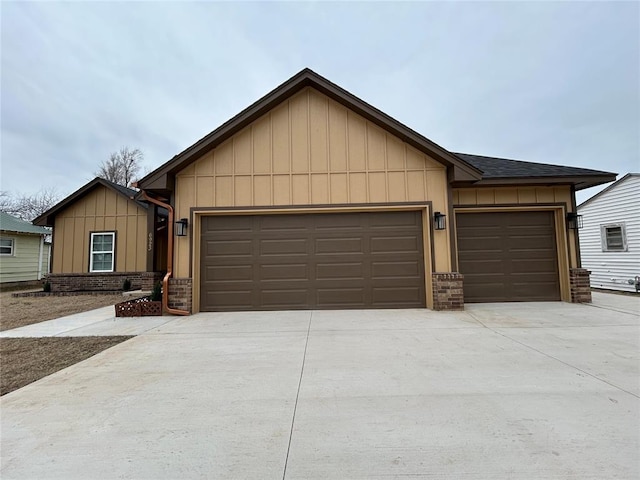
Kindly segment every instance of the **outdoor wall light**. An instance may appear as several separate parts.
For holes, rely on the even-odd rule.
[[[434,226],[435,230],[445,230],[446,228],[446,215],[439,212],[435,212],[434,215]]]
[[[181,237],[187,235],[186,230],[187,232],[188,221],[187,217],[182,219],[175,222],[175,229],[176,235]]]
[[[582,215],[578,215],[577,213],[573,212],[568,212],[566,215],[567,228],[575,230],[580,229],[583,227],[583,220]]]

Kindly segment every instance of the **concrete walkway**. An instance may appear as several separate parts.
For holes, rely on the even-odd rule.
[[[100,336],[123,335],[138,335],[148,331],[153,328],[171,321],[174,317],[146,317],[138,318],[116,317],[113,305],[92,310],[38,323],[0,332],[0,338],[68,336]]]
[[[172,479],[176,478],[309,479],[427,478],[440,479],[631,479],[640,477],[640,317],[633,301],[626,304],[608,297],[592,306],[557,303],[469,305],[464,313],[439,313],[426,310],[262,312],[205,314],[169,319],[136,337],[1,398],[1,478],[76,479]]]

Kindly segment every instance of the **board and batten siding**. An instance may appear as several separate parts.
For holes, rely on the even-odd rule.
[[[505,205],[512,206],[531,206],[536,204],[545,205],[563,204],[567,211],[572,211],[572,194],[570,186],[555,186],[551,187],[536,186],[532,187],[459,188],[453,190],[453,206],[485,206],[489,207]],[[569,267],[578,267],[577,246],[577,238],[574,230],[567,230],[566,234],[569,246]]]
[[[640,175],[633,174],[578,209],[578,213],[583,216],[583,227],[579,232],[583,267],[591,271],[591,287],[609,289],[632,292],[636,291],[634,286],[627,282],[640,274]],[[601,225],[624,223],[626,232],[627,251],[603,251],[603,246],[601,234]]]
[[[3,232],[0,237],[14,239],[14,253],[10,256],[0,256],[0,283],[28,281],[38,280],[48,273],[48,268],[50,245],[45,243],[42,244],[42,263],[39,269],[38,264],[42,239],[42,235],[30,235],[17,233]]]
[[[133,202],[105,187],[100,185],[56,215],[53,237],[53,256],[52,273],[89,273],[90,232],[116,232],[115,267],[116,272],[146,271],[147,211]]]
[[[189,218],[191,207],[270,207],[326,205],[370,204],[431,201],[434,210],[448,212],[446,167],[312,88],[306,88],[274,108],[268,113],[181,171],[176,176],[175,202],[177,218]],[[436,271],[451,271],[449,235],[437,235],[434,247]],[[176,238],[175,272],[177,277],[189,277],[189,237]]]

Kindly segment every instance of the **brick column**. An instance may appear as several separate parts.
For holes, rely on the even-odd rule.
[[[169,292],[168,299],[169,307],[177,309],[184,310],[191,312],[192,302],[192,278],[171,278],[169,281]]]
[[[591,303],[592,299],[590,283],[590,274],[591,272],[583,268],[570,268],[570,279],[571,301],[573,303]]]
[[[449,273],[432,273],[432,282],[434,305],[434,310],[441,311],[449,311],[464,310],[463,281],[463,275],[455,272]]]

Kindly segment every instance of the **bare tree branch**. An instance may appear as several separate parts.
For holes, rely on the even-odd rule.
[[[135,180],[137,175],[141,168],[141,162],[143,159],[143,154],[141,150],[136,148],[132,150],[127,147],[122,147],[119,151],[111,154],[108,160],[103,161],[95,175],[121,185],[128,187]]]
[[[0,192],[0,211],[7,213],[26,221],[30,222],[56,204],[60,200],[60,195],[56,188],[44,188],[32,195],[22,194],[12,195],[8,192],[4,191]]]

